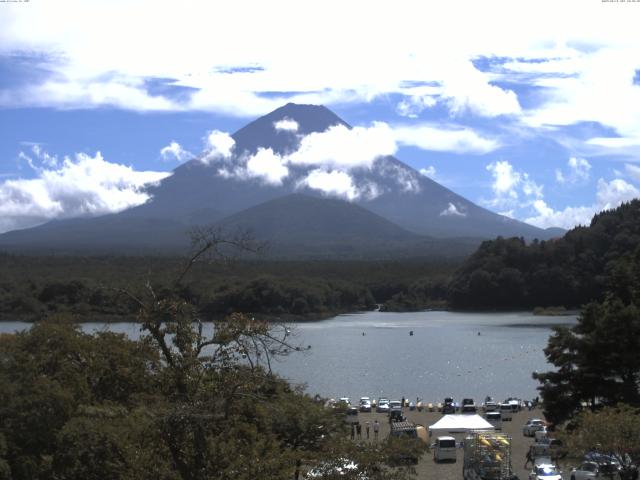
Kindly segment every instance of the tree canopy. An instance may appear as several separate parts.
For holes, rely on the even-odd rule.
[[[622,287],[633,273],[626,267],[638,253],[640,244],[640,200],[634,200],[615,209],[601,212],[593,217],[590,226],[578,226],[556,240],[526,242],[521,238],[500,238],[484,242],[476,252],[468,258],[454,276],[449,286],[449,303],[454,308],[484,308],[497,309],[560,306],[574,308],[593,301],[602,301],[612,281]]]
[[[170,287],[157,289],[151,282],[134,289],[121,289],[122,298],[136,305],[143,336],[135,342],[120,334],[101,332],[91,335],[83,332],[69,315],[53,316],[16,335],[0,335],[0,479],[26,480],[63,479],[75,480],[128,479],[200,480],[205,479],[296,479],[312,468],[320,468],[320,478],[331,478],[336,471],[325,467],[350,459],[358,465],[357,474],[372,478],[405,478],[410,468],[390,468],[397,453],[415,449],[416,445],[366,446],[349,442],[342,410],[330,409],[274,374],[269,367],[272,357],[296,353],[304,348],[291,343],[289,330],[238,312],[216,321],[209,330],[201,323],[199,310],[181,294],[183,276],[206,249],[199,244],[187,267]]]
[[[621,466],[620,476],[621,480],[628,480],[632,479],[640,463],[640,411],[627,405],[622,404],[615,407],[606,407],[600,411],[594,412],[588,410],[580,413],[570,434],[564,436],[567,446],[574,455],[581,456],[586,452],[595,451],[613,457]]]

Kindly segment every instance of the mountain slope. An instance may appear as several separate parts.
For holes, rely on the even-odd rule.
[[[405,230],[383,218],[355,204],[337,199],[323,199],[300,194],[291,194],[261,204],[225,218],[218,224],[227,231],[241,230],[254,232],[257,239],[268,242],[268,255],[278,257],[334,258],[338,257],[361,258],[388,258],[404,256],[425,256],[435,254],[454,256],[470,253],[477,240],[437,242]]]
[[[545,239],[558,235],[495,213],[478,206],[418,172],[394,157],[388,156],[377,159],[371,168],[354,168],[349,173],[355,185],[374,186],[379,194],[373,198],[363,195],[354,202],[388,219],[406,229],[420,234],[438,237],[453,237],[466,236],[484,238],[493,238],[498,235]],[[154,198],[146,204],[130,210],[126,215],[181,218],[194,211],[195,206],[206,205],[219,213],[218,219],[283,195],[299,192],[323,197],[323,192],[301,185],[301,181],[314,167],[289,166],[291,174],[279,185],[271,185],[258,178],[227,178],[219,174],[220,163],[206,164],[201,158],[189,161],[177,168],[172,176],[162,181],[160,185],[149,189]],[[248,124],[233,135],[235,142],[235,160],[255,154],[259,148],[270,148],[274,153],[282,155],[296,151],[303,136],[324,131],[335,125],[350,126],[323,106],[288,104]],[[276,130],[275,124],[281,120],[295,121],[299,129],[294,133]]]
[[[287,232],[290,252],[295,238],[300,251],[305,251],[305,244],[324,242],[334,245],[345,242],[348,227],[363,224],[364,213],[351,207],[361,207],[379,219],[372,222],[368,231],[351,244],[388,243],[388,222],[405,231],[401,243],[406,252],[412,242],[407,235],[411,233],[434,238],[467,237],[463,244],[476,243],[478,238],[494,238],[499,235],[542,239],[558,235],[494,213],[476,205],[416,171],[392,156],[379,157],[368,166],[355,166],[341,170],[307,162],[285,163],[299,150],[306,135],[324,132],[331,127],[350,129],[349,125],[323,106],[288,104],[255,120],[233,134],[235,145],[231,158],[213,158],[206,152],[176,168],[172,175],[147,190],[152,197],[147,203],[120,213],[101,217],[52,222],[35,228],[0,235],[0,247],[15,249],[23,248],[58,251],[87,250],[111,251],[126,250],[131,252],[173,250],[185,247],[188,238],[185,232],[194,225],[208,225],[227,219],[226,223],[250,220],[257,237],[278,236],[277,228]],[[291,200],[264,206],[263,210],[240,212],[295,193],[302,193],[325,202],[322,208],[310,208],[306,215],[295,215]],[[267,162],[282,162],[279,167],[287,173],[275,181],[267,181],[262,177],[248,174],[249,161],[257,162],[258,170],[272,168]],[[324,190],[308,180],[313,172],[325,173]],[[277,209],[287,206],[288,223],[275,220]],[[330,184],[337,172],[340,181],[350,181],[350,186]],[[260,215],[270,211],[273,222],[258,221]],[[349,196],[353,202],[335,203],[337,197]],[[283,120],[296,128],[276,128]],[[311,229],[308,216],[312,216],[319,228]],[[324,218],[316,217],[332,209],[334,213]],[[344,217],[337,213],[337,204],[345,212]],[[300,236],[305,230],[314,234]],[[340,152],[327,151],[329,156]],[[269,155],[254,155],[262,151]]]

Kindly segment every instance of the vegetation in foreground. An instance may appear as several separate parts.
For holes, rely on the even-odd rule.
[[[170,289],[157,290],[149,283],[143,288],[122,291],[138,309],[138,318],[146,335],[136,342],[114,333],[85,334],[63,314],[51,317],[18,334],[0,336],[0,480],[64,479],[167,479],[298,479],[314,468],[314,478],[333,478],[346,460],[359,466],[340,478],[406,478],[412,471],[411,467],[391,466],[400,455],[419,455],[421,447],[413,442],[397,442],[368,445],[349,442],[342,410],[325,408],[322,401],[312,399],[273,374],[269,367],[271,358],[295,353],[301,348],[290,343],[289,331],[238,313],[216,322],[211,336],[204,335],[197,308],[175,293],[180,291],[180,280]]]
[[[539,390],[543,399],[545,417],[562,431],[561,435],[572,453],[579,457],[590,451],[614,457],[621,467],[620,478],[626,480],[637,478],[640,459],[640,249],[636,247],[634,254],[610,251],[607,281],[602,300],[590,302],[582,308],[577,324],[571,327],[556,327],[545,350],[548,362],[556,368],[552,371],[534,373],[533,377],[540,382]],[[636,215],[640,212],[640,202],[633,202],[594,220],[595,225],[605,224],[613,227],[610,232],[616,231],[614,244],[626,243],[618,237],[628,235],[638,227]]]

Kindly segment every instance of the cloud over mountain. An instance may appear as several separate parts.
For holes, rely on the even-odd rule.
[[[136,171],[130,167],[106,161],[99,152],[92,156],[82,153],[77,153],[73,159],[66,157],[61,161],[52,162],[52,157],[38,147],[33,147],[31,156],[23,153],[23,158],[28,158],[31,166],[35,168],[35,177],[27,179],[5,179],[0,184],[0,232],[30,227],[52,219],[91,216],[122,211],[145,202],[150,198],[144,187],[149,184],[160,181],[171,174],[166,172]]]

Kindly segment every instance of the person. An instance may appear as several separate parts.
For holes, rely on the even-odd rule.
[[[374,439],[378,441],[378,437],[380,425],[377,419],[374,422],[373,426],[374,434]]]
[[[405,406],[405,398],[403,395],[401,402],[401,408],[404,408]]]
[[[367,420],[365,425],[366,433],[366,438],[369,439],[370,437],[370,421]]]
[[[355,424],[352,423],[351,426],[351,439],[353,440],[355,437]]]
[[[362,427],[360,423],[356,424],[356,430],[357,438],[360,439],[361,439]]]
[[[524,468],[526,469],[529,467],[527,467],[530,463],[533,464],[533,461],[531,448],[527,450],[526,457],[526,461],[524,465]]]

